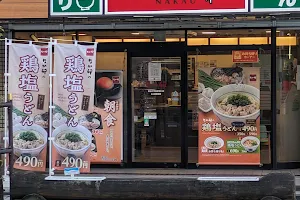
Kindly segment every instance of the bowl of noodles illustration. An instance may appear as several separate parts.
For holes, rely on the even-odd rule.
[[[256,120],[260,115],[260,93],[259,89],[249,85],[241,84],[231,84],[222,87],[216,90],[211,97],[211,101],[212,109],[214,113],[220,120],[223,125],[228,126],[242,127],[246,125],[248,120]]]
[[[90,131],[86,128],[83,126],[79,125],[75,127],[69,127],[65,124],[64,124],[54,130],[52,135],[54,139],[53,143],[55,148],[61,156],[65,158],[65,157],[69,156],[70,157],[79,157],[79,158],[83,157],[90,147],[92,142],[92,135]]]
[[[22,124],[18,124],[13,127],[13,140],[14,154],[17,156],[26,155],[34,157],[38,156],[45,147],[47,144],[47,140],[48,134],[45,129],[38,125],[34,124],[30,126],[22,126]]]

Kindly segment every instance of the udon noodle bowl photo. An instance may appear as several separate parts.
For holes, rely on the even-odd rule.
[[[61,146],[62,147],[71,150],[78,150],[88,146],[88,142],[86,137],[83,136],[80,132],[72,131],[65,131],[60,134],[55,138],[55,142]]]
[[[255,120],[259,117],[260,113],[260,92],[257,88],[250,85],[240,84],[231,84],[222,87],[216,90],[211,97],[211,101],[212,109],[214,113],[220,120],[223,125],[228,126],[232,126],[241,127],[247,124],[247,120]]]
[[[209,148],[213,149],[220,148],[221,144],[217,141],[210,141],[207,145]]]
[[[259,110],[259,100],[252,95],[248,93],[244,92],[234,92],[227,94],[223,95],[219,98],[218,99],[216,103],[216,109],[220,112],[226,115],[231,116],[244,116],[252,114],[258,110]]]
[[[255,140],[249,139],[247,139],[247,140],[243,142],[243,146],[248,147],[248,148],[251,147],[257,146],[258,144]]]
[[[18,124],[13,127],[13,140],[14,154],[18,156],[20,156],[23,154],[28,154],[32,156],[38,156],[41,151],[43,150],[47,143],[47,139],[48,135],[44,128],[38,125],[34,124],[31,126],[23,126],[20,124]]]
[[[79,125],[76,127],[69,127],[65,124],[57,128],[53,131],[53,135],[54,139],[53,144],[58,153],[63,157],[71,156],[76,157],[80,157],[84,156],[87,151],[91,146],[92,136],[92,134],[86,127]]]
[[[15,135],[13,139],[13,144],[15,148],[26,149],[33,149],[42,146],[45,142],[44,140],[39,133],[33,130],[29,131],[18,131]]]
[[[246,137],[241,140],[241,144],[246,151],[249,152],[255,152],[259,146],[260,144],[260,140],[256,137],[252,136],[248,136]]]
[[[215,136],[211,136],[213,137],[208,137],[204,142],[205,147],[209,149],[213,149],[214,150],[222,148],[224,146],[224,142],[223,139],[220,138]]]

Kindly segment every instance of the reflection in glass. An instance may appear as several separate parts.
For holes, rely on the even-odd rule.
[[[277,156],[278,162],[300,162],[299,146],[300,140],[299,134],[300,126],[300,105],[299,70],[300,50],[298,42],[299,38],[298,39],[299,30],[288,30],[286,31],[278,31],[277,36],[277,67],[276,65],[277,78],[276,82],[277,88],[277,125],[276,129],[277,135],[277,145],[276,143],[277,151]],[[278,41],[278,38],[287,38],[284,40]]]

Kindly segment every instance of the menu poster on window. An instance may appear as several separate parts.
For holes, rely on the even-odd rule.
[[[96,73],[95,100],[96,98],[95,104],[96,106],[94,111],[98,116],[101,123],[101,129],[93,129],[93,136],[91,154],[91,162],[95,163],[118,164],[122,162],[123,158],[123,91],[123,71],[97,71]]]
[[[199,85],[198,109],[199,111],[199,147],[198,160],[199,164],[204,165],[260,165],[260,73],[260,68],[248,67],[236,67],[234,68],[205,68],[199,69],[198,79]]]
[[[53,139],[52,144],[52,165],[55,170],[62,170],[65,168],[75,167],[80,168],[80,172],[90,172],[90,150],[92,146],[92,134],[91,130],[97,128],[101,125],[100,122],[93,112],[94,106],[94,90],[95,74],[96,52],[96,45],[62,44],[54,44],[54,72],[56,76],[53,78],[54,82],[53,93],[53,104],[55,107],[53,114],[53,130],[52,135]]]
[[[162,70],[161,67],[161,63],[153,62],[149,62],[148,65],[148,81],[161,81],[161,74]]]
[[[21,44],[11,43],[9,46],[9,72],[11,75],[9,78],[9,92],[12,96],[13,102],[13,135],[14,139],[13,143],[14,151],[14,168],[33,171],[45,171],[46,163],[48,132],[48,121],[49,83],[49,56],[51,53],[50,45],[44,45],[42,46],[30,44]]]

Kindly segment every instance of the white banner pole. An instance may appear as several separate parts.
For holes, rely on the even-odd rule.
[[[4,101],[7,102],[8,100],[8,65],[8,43],[10,43],[10,42],[6,37],[5,40],[5,71],[4,75],[5,79],[4,88]],[[4,110],[5,114],[4,115],[4,147],[7,148],[8,136],[8,129],[7,124],[8,126],[7,119],[8,115],[7,111],[7,107],[5,107]],[[7,171],[7,154],[5,154],[4,159],[4,176],[7,176],[8,172]]]
[[[52,53],[53,42],[52,38],[50,38],[50,42],[48,45],[48,52],[50,53],[49,58],[50,59],[49,62],[50,69],[49,70],[49,176],[51,176],[53,175],[52,162],[52,117],[53,110],[51,109],[55,108],[53,106],[52,94],[53,96],[53,86],[52,88],[53,79],[52,68],[53,68],[52,64],[53,52]]]

